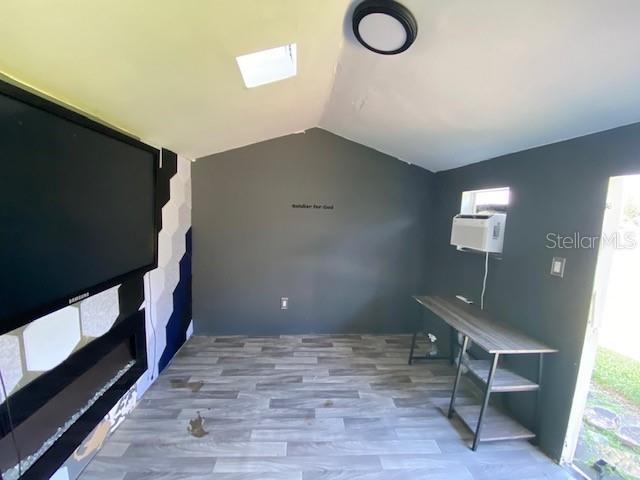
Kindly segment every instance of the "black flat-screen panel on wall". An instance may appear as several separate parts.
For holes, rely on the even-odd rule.
[[[53,103],[0,81],[0,333],[4,333],[37,317],[116,284],[128,277],[154,268],[157,263],[157,212],[155,202],[156,175],[159,155],[156,149]]]

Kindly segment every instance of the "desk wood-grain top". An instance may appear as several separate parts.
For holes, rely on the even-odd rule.
[[[476,306],[467,304],[454,297],[428,296],[414,296],[415,300],[431,311],[456,330],[466,336],[481,348],[489,353],[511,354],[552,353],[558,351],[509,326],[492,320],[481,310]]]

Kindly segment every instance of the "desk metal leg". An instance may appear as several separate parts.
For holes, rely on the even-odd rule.
[[[456,330],[452,327],[450,327],[450,364],[452,365],[454,364],[455,352],[455,346],[457,342],[457,334]]]
[[[413,335],[412,340],[409,358],[408,363],[408,365],[412,365],[414,352],[418,333],[416,330]]]
[[[462,372],[463,357],[467,347],[468,343],[468,337],[464,335],[463,339],[463,343],[459,353],[459,359],[457,371],[453,387],[453,389],[448,412],[448,418],[452,418],[454,410],[455,399],[461,376]]]
[[[541,388],[543,365],[543,353],[539,353],[538,362],[537,382],[538,386],[536,393],[535,419],[534,427],[536,436],[533,443],[537,445],[539,440],[540,424],[540,410],[541,392]]]
[[[493,381],[498,364],[499,358],[499,354],[495,353],[493,356],[492,364],[488,375],[485,392],[477,424],[473,442],[472,450],[477,450],[478,445],[480,441],[481,430],[482,426],[483,418],[488,405]]]

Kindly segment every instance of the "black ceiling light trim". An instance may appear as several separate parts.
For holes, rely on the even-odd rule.
[[[368,49],[376,53],[387,55],[392,55],[401,53],[408,49],[413,43],[417,37],[418,27],[417,22],[411,12],[401,4],[393,0],[365,0],[357,6],[353,14],[352,23],[353,32],[360,43]],[[393,50],[380,50],[366,43],[359,33],[359,23],[369,14],[381,14],[388,15],[399,21],[404,28],[406,33],[406,41],[400,48]]]

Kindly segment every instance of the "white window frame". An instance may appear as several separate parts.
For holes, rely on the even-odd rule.
[[[473,215],[478,213],[477,208],[477,198],[479,193],[488,193],[505,191],[506,190],[508,194],[507,207],[510,203],[510,187],[496,187],[492,188],[482,189],[468,191],[464,191],[462,194],[460,210],[460,214],[469,214]]]

